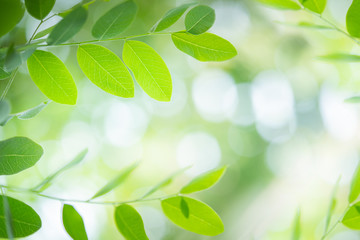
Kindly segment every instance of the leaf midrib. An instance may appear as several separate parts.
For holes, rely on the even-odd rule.
[[[192,27],[188,30],[187,31],[189,32],[195,27],[199,24],[199,22],[203,20],[205,18],[210,14],[212,13],[211,9],[207,14],[202,17],[197,21],[194,23]]]

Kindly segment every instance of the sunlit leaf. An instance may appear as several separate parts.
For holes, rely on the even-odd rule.
[[[199,5],[190,10],[187,14],[185,20],[186,31],[192,34],[196,34],[197,35],[205,32],[209,29],[211,28],[215,21],[215,10],[210,7],[203,5]]]
[[[85,227],[84,222],[81,216],[75,209],[72,205],[64,204],[63,207],[62,217],[63,219],[63,224],[66,231],[74,240],[86,240],[88,239]]]
[[[20,201],[10,197],[6,196],[7,201],[11,216],[11,222],[13,237],[18,238],[29,236],[37,231],[41,228],[41,220],[39,216],[31,207],[24,203]],[[5,221],[6,214],[4,210],[4,200],[5,196],[0,195],[0,238],[7,238],[9,237],[6,230],[6,219]]]
[[[8,117],[10,113],[11,109],[9,102],[5,100],[1,100],[3,101],[0,101],[0,123],[4,122]]]
[[[168,11],[169,12],[166,12],[164,16],[152,27],[150,31],[153,32],[158,32],[166,29],[173,25],[184,13],[189,7],[190,6],[194,4],[192,3],[188,4],[184,4]]]
[[[58,23],[51,32],[47,39],[47,44],[52,45],[60,44],[67,41],[80,31],[80,30],[84,24],[87,18],[87,10],[82,7],[78,7],[71,12]]]
[[[344,216],[342,220],[342,223],[347,227],[351,229],[358,230],[360,230],[360,202],[357,202],[357,203],[351,206],[347,211]]]
[[[207,172],[197,177],[181,189],[180,193],[186,194],[204,190],[209,188],[218,182],[222,176],[224,174],[227,167],[226,166],[224,167]]]
[[[330,54],[321,56],[318,57],[319,60],[327,61],[331,61],[348,62],[359,62],[360,60],[360,56],[358,55],[349,54],[345,53],[332,53],[334,54]]]
[[[33,17],[38,19],[41,20],[45,18],[50,12],[52,9],[55,3],[55,0],[25,0],[25,5],[27,10]]]
[[[296,2],[292,0],[256,0],[266,5],[277,8],[281,9],[296,10],[300,10],[301,8],[301,6]]]
[[[300,0],[301,4],[306,8],[316,13],[321,14],[324,10],[326,6],[327,0]]]
[[[74,159],[62,167],[52,174],[47,177],[35,187],[32,189],[39,192],[44,191],[48,186],[49,188],[50,184],[54,178],[55,178],[63,172],[69,169],[70,169],[81,162],[85,157],[89,150],[85,149],[79,153]]]
[[[125,238],[125,239],[130,240],[148,240],[144,227],[144,224],[142,219],[139,213],[132,206],[125,204],[123,204],[115,208],[115,219],[116,225],[118,229]]]
[[[40,159],[43,153],[43,150],[41,146],[29,139],[25,137],[14,137],[6,140],[0,141],[0,175],[8,175],[15,174],[28,168],[34,166],[36,162]]]
[[[187,218],[189,218],[189,208],[187,203],[185,199],[182,197],[181,199],[180,206],[182,214]]]
[[[352,36],[356,37],[360,37],[360,13],[359,15],[360,9],[360,0],[353,0],[352,4],[351,5],[348,10],[346,17],[346,25],[348,33]]]
[[[25,9],[23,4],[21,0],[0,0],[0,30],[0,37],[4,35],[14,28],[16,25],[22,18],[24,14]]]
[[[136,16],[137,8],[136,4],[131,0],[130,0],[116,6],[99,18],[95,24],[92,30],[92,35],[97,39],[108,39],[114,37],[127,29],[130,25]]]
[[[138,163],[134,163],[136,164],[131,165],[124,169],[113,179],[109,182],[96,193],[91,199],[91,200],[101,196],[109,192],[124,182],[124,181],[132,172],[138,165]]]
[[[27,63],[30,75],[32,79],[42,92],[50,99],[56,102],[64,104],[68,104],[72,105],[76,104],[77,96],[77,89],[74,81],[70,73],[60,59],[53,54],[52,53],[40,50],[36,50],[28,60]]]
[[[188,197],[176,196],[161,201],[162,210],[167,217],[173,222],[179,226],[189,231],[204,235],[213,236],[220,234],[224,231],[224,227],[222,222],[220,218],[213,209],[204,203],[194,199]],[[181,206],[182,197],[187,204],[189,213],[188,217],[184,216]]]
[[[313,29],[322,30],[334,30],[334,28],[324,25],[315,24],[310,22],[303,22],[303,21],[298,23],[294,23],[282,22],[276,21],[276,23],[277,23],[288,26],[303,28]]]
[[[123,51],[123,59],[126,65],[130,68],[134,75],[136,80],[143,90],[151,97],[159,101],[170,101],[172,93],[172,83],[170,73],[165,63],[155,50],[146,44],[142,42],[138,41],[126,41]]]
[[[292,240],[299,240],[301,236],[301,224],[300,220],[301,220],[300,210],[298,210],[295,216],[293,223],[293,229],[292,236]]]
[[[134,96],[134,83],[132,78],[128,70],[124,64],[117,55],[112,52],[106,48],[98,45],[90,44],[79,46],[77,53],[78,62],[81,68],[87,77],[96,85],[105,91],[114,95],[127,98]]]
[[[33,39],[35,39],[33,40],[41,38],[47,35],[53,30],[56,25],[55,25],[53,26],[52,26],[44,30],[39,32],[35,35]]]
[[[360,194],[360,165],[359,163],[356,169],[352,178],[352,180],[349,194],[348,199],[349,203],[351,203],[355,201],[358,197]]]
[[[193,35],[186,32],[178,32],[172,34],[172,39],[175,45],[178,49],[200,61],[224,61],[232,58],[237,55],[237,51],[231,43],[224,39],[214,34],[210,33],[205,33],[198,35]]]

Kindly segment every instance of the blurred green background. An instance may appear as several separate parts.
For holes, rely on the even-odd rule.
[[[76,46],[47,48],[63,60],[73,75],[79,90],[78,104],[74,107],[52,103],[34,119],[26,121],[13,120],[0,130],[1,139],[17,136],[26,136],[41,144],[45,150],[45,154],[35,167],[14,176],[0,178],[3,184],[30,188],[70,160],[84,148],[90,149],[86,159],[78,166],[64,173],[46,190],[46,194],[72,199],[88,199],[124,167],[140,159],[141,165],[122,186],[103,197],[104,201],[119,201],[137,198],[172,172],[189,165],[194,166],[155,196],[175,193],[194,176],[227,163],[230,167],[221,182],[211,189],[194,195],[214,208],[224,220],[225,232],[217,237],[201,236],[178,228],[161,214],[159,202],[140,203],[134,205],[142,215],[149,238],[169,240],[216,239],[222,240],[249,239],[290,239],[296,210],[300,209],[303,240],[319,239],[322,235],[331,194],[337,179],[341,176],[335,219],[339,218],[345,207],[350,180],[358,161],[360,122],[359,106],[343,101],[360,91],[360,70],[357,63],[331,63],[318,61],[317,56],[334,52],[356,53],[360,50],[349,40],[335,31],[306,29],[282,24],[306,21],[324,24],[307,12],[281,11],[265,7],[253,0],[199,1],[216,9],[216,22],[210,31],[230,41],[238,50],[238,57],[222,63],[201,63],[177,50],[167,35],[145,37],[141,39],[149,44],[162,56],[171,72],[174,88],[171,103],[161,103],[149,98],[137,85],[134,99],[122,99],[103,92],[85,78],[76,61]],[[8,193],[24,200],[36,209],[43,220],[42,229],[27,239],[69,239],[61,223],[61,202],[23,194]],[[115,226],[113,218],[113,206],[74,204],[83,217],[90,239],[122,239]],[[23,64],[7,96],[14,113],[33,107],[46,99],[29,77],[26,64]],[[123,35],[144,34],[168,10],[185,2],[165,0],[136,0],[139,10],[136,21]],[[85,26],[73,41],[91,40],[91,28],[99,16],[121,1],[113,0],[109,2],[99,1],[89,7],[89,17]],[[343,28],[346,12],[352,0],[329,0],[324,14]],[[23,42],[30,37],[38,22],[27,15],[20,24],[18,42]],[[338,240],[360,239],[360,234],[339,225],[329,239]],[[74,5],[77,1],[58,0],[52,12],[60,12]],[[120,55],[123,41],[100,43]],[[41,27],[45,29],[61,19],[55,17]],[[182,18],[170,31],[183,30]],[[0,81],[0,91],[4,89],[6,81]]]

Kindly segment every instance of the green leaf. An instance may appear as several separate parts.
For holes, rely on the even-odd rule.
[[[347,227],[351,229],[358,230],[360,230],[360,202],[357,202],[348,209],[344,216],[342,220],[342,223]]]
[[[4,122],[8,117],[10,113],[11,109],[10,105],[7,100],[3,100],[1,101],[0,102],[0,123]]]
[[[11,73],[8,73],[8,72],[4,70],[4,65],[5,59],[3,58],[4,59],[0,59],[0,80],[3,80],[9,77],[10,77]]]
[[[40,20],[44,19],[50,12],[52,9],[55,3],[55,0],[25,0],[25,5],[27,10],[31,16]]]
[[[44,30],[39,32],[35,35],[33,39],[35,39],[33,40],[41,38],[47,35],[53,30],[56,25],[55,25],[53,26],[52,26]]]
[[[62,217],[63,219],[63,224],[68,234],[75,240],[86,240],[88,239],[86,231],[84,224],[84,222],[81,216],[75,209],[72,205],[64,204],[63,207]]]
[[[172,39],[176,47],[183,52],[191,56],[200,61],[224,61],[232,58],[236,56],[237,54],[236,50],[232,44],[226,40],[214,34],[210,33],[205,33],[198,35],[194,35],[184,32],[177,32],[172,34]]]
[[[155,50],[146,44],[142,42],[138,41],[126,41],[124,46],[123,53],[123,59],[126,65],[130,68],[134,75],[136,80],[144,91],[151,97],[159,101],[170,101],[172,93],[172,83],[170,73],[165,63]]]
[[[116,225],[118,229],[124,237],[125,239],[130,240],[148,240],[144,227],[144,224],[142,219],[139,213],[132,206],[125,204],[123,204],[115,208],[115,219]]]
[[[19,0],[0,0],[0,23],[1,21],[0,28],[0,37],[4,35],[14,28],[17,24],[18,23],[19,23],[23,16],[25,11],[23,3]]]
[[[135,163],[122,170],[116,177],[109,182],[96,193],[90,200],[94,199],[103,195],[109,192],[124,182],[124,181],[132,172],[138,165],[138,163]]]
[[[47,43],[50,45],[56,45],[65,42],[71,38],[80,31],[80,30],[84,24],[87,18],[87,10],[82,7],[78,7],[71,12],[58,23],[51,32],[47,39]]]
[[[329,226],[330,226],[332,216],[335,209],[337,203],[336,196],[337,189],[340,181],[340,177],[339,177],[334,187],[331,198],[327,214],[325,222],[324,234],[322,235],[325,236],[327,234]]]
[[[269,6],[272,7],[287,10],[300,10],[301,8],[301,6],[296,2],[292,0],[258,0],[259,2]]]
[[[218,182],[225,172],[227,166],[224,166],[224,167],[213,170],[205,173],[199,176],[192,180],[192,181],[182,188],[180,192],[184,194],[187,194],[204,190],[209,188]]]
[[[358,197],[360,194],[360,164],[358,164],[357,169],[356,169],[352,178],[352,180],[349,194],[348,199],[349,203],[351,203],[355,201]]]
[[[306,28],[310,29],[325,30],[334,30],[334,28],[324,25],[320,25],[309,22],[302,22],[304,21],[297,23],[293,23],[283,22],[275,21],[276,23],[284,25],[293,27]]]
[[[356,37],[360,37],[360,13],[359,15],[360,9],[360,0],[353,0],[353,1],[349,9],[348,10],[346,17],[346,25],[348,33],[352,36]]]
[[[132,78],[128,70],[124,64],[117,55],[112,52],[106,48],[98,45],[90,44],[85,45],[80,45],[77,52],[77,56],[78,62],[81,68],[87,77],[96,85],[100,88],[109,93],[118,96],[122,97],[129,98],[134,96],[134,83]]]
[[[20,201],[10,197],[2,195],[0,195],[0,238],[7,238],[9,237],[6,230],[6,213],[4,210],[4,198],[6,198],[10,212],[11,216],[11,222],[13,237],[20,238],[28,236],[34,233],[40,229],[42,224],[41,225],[41,220],[39,216],[31,207],[24,203]]]
[[[209,29],[211,28],[215,21],[215,10],[210,7],[203,5],[199,5],[190,10],[187,14],[185,20],[186,31],[192,34],[193,34],[197,35],[205,32]]]
[[[327,0],[300,0],[301,4],[306,8],[316,13],[321,14],[324,10],[326,6],[327,2]]]
[[[204,235],[213,236],[220,234],[224,231],[224,227],[222,222],[220,218],[213,209],[204,203],[194,199],[187,197],[176,196],[161,201],[162,210],[167,217],[173,222],[177,225],[189,231]],[[189,216],[185,217],[181,209],[181,202],[183,198],[186,202],[189,210]]]
[[[28,168],[34,166],[36,162],[40,159],[43,153],[43,150],[41,146],[29,139],[25,137],[14,137],[6,140],[0,141],[0,175],[8,175],[15,174]]]
[[[189,209],[188,205],[186,201],[182,196],[181,199],[180,206],[182,214],[187,218],[189,218]]]
[[[169,12],[166,12],[164,16],[152,27],[150,31],[153,32],[158,32],[166,29],[173,25],[184,13],[191,5],[195,5],[192,3],[188,4],[184,4],[168,11]]]
[[[50,184],[54,178],[55,178],[63,172],[73,167],[81,162],[85,157],[88,152],[88,149],[85,149],[79,153],[74,159],[62,167],[52,174],[47,177],[35,187],[32,189],[39,192],[45,191],[44,190],[50,186]]]
[[[299,240],[301,235],[301,224],[300,220],[301,220],[300,210],[298,210],[295,216],[294,220],[293,225],[292,240]]]
[[[4,119],[1,123],[0,121],[0,126],[5,126],[9,120],[10,121],[13,117],[13,115],[9,115],[9,116],[5,118],[5,121]]]
[[[17,50],[11,45],[8,50],[5,60],[4,65],[4,69],[6,72],[10,72],[17,68],[18,67],[30,57],[36,49],[37,47],[36,45],[32,45],[20,51]]]
[[[6,228],[6,232],[9,240],[10,239],[14,239],[14,232],[12,224],[12,219],[11,212],[8,199],[7,196],[3,195],[3,201],[4,215],[5,219],[4,217]]]
[[[46,101],[37,106],[27,110],[20,113],[17,113],[16,115],[18,119],[25,120],[31,119],[33,118],[41,112],[51,101]]]
[[[360,96],[355,96],[345,99],[345,102],[350,103],[359,103],[360,101]]]
[[[319,60],[327,61],[331,61],[348,62],[358,62],[360,61],[360,57],[359,55],[355,55],[344,53],[332,53],[334,54],[330,54],[321,56],[318,57]]]
[[[77,97],[77,89],[74,81],[70,73],[60,59],[53,54],[49,52],[38,50],[36,50],[28,60],[27,63],[30,75],[32,79],[39,88],[47,97],[56,102],[64,104],[75,105]]]
[[[133,21],[136,15],[137,7],[135,3],[131,0],[130,0],[116,6],[99,18],[95,24],[92,30],[92,34],[95,38],[100,40],[112,38],[126,30],[130,25]]]

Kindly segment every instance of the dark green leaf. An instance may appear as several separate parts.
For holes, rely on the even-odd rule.
[[[257,0],[260,2],[266,5],[277,8],[287,10],[285,9],[292,10],[300,10],[301,8],[301,6],[296,2],[292,0]]]
[[[344,216],[342,220],[342,223],[347,227],[351,229],[358,230],[360,230],[360,202],[357,202],[348,209]]]
[[[331,61],[348,62],[358,62],[360,61],[360,57],[359,55],[355,55],[344,53],[332,53],[334,54],[330,54],[321,56],[318,57],[319,60],[327,61]]]
[[[185,199],[184,199],[182,196],[180,205],[182,214],[187,218],[189,218],[189,208]]]
[[[123,53],[123,59],[126,65],[130,68],[134,75],[136,80],[144,91],[151,97],[159,101],[170,101],[172,93],[172,83],[170,73],[165,63],[155,50],[146,44],[142,42],[138,41],[126,41],[124,46]]]
[[[21,0],[0,0],[0,30],[0,37],[4,35],[14,28],[16,25],[22,18],[24,14],[24,6]]]
[[[49,52],[38,50],[36,50],[28,60],[27,63],[30,75],[32,79],[39,88],[47,97],[56,102],[64,104],[68,104],[72,105],[76,104],[77,96],[77,89],[74,81],[70,73],[60,59],[59,59],[53,54]]]
[[[205,33],[198,35],[193,35],[186,32],[178,32],[172,34],[172,39],[175,45],[178,49],[200,61],[224,61],[232,58],[237,55],[237,51],[231,43],[224,39],[214,34],[210,33]]]
[[[78,7],[71,12],[58,23],[51,32],[47,39],[47,44],[52,45],[60,44],[67,41],[68,40],[78,33],[84,24],[87,18],[87,10],[82,7]]]
[[[126,204],[123,204],[115,208],[115,219],[116,225],[118,229],[125,238],[125,239],[130,240],[148,240],[148,238],[145,231],[143,221],[139,213],[131,206]]]
[[[47,35],[53,30],[56,25],[55,25],[53,26],[52,26],[44,30],[39,32],[35,35],[33,39],[35,39],[33,40],[41,38]]]
[[[176,224],[181,227],[189,231],[204,235],[213,236],[220,234],[224,231],[224,227],[222,222],[220,218],[213,209],[204,203],[194,199],[187,197],[176,196],[161,201],[162,210],[169,219]],[[181,206],[182,198],[187,204],[189,213],[189,217],[185,217]]]
[[[209,29],[211,28],[215,21],[215,10],[210,7],[203,5],[199,5],[190,10],[187,14],[185,20],[186,31],[192,34],[196,34],[197,35],[205,32]]]
[[[132,172],[138,165],[138,163],[134,163],[136,164],[131,165],[124,169],[113,179],[109,182],[96,193],[91,199],[91,200],[101,196],[109,192],[124,182],[124,181]]]
[[[10,210],[12,231],[15,238],[20,238],[28,236],[38,231],[41,227],[41,220],[39,216],[31,207],[24,203],[20,201],[10,197],[6,196],[7,201],[9,210]],[[0,195],[0,238],[7,238],[9,237],[6,230],[6,219],[5,221],[6,214],[4,210],[4,200],[5,196]]]
[[[44,19],[50,12],[52,9],[55,3],[55,0],[25,0],[25,3],[27,11],[35,18],[36,18],[40,20]]]
[[[41,146],[29,139],[24,137],[14,137],[6,140],[0,141],[0,175],[9,175],[17,173],[31,167],[35,165],[35,164],[41,157],[43,153],[43,150]]]
[[[321,14],[324,10],[326,6],[327,0],[300,0],[301,4],[306,8],[316,13]]]
[[[95,24],[92,30],[92,35],[97,39],[108,39],[114,37],[127,29],[130,25],[136,16],[137,8],[136,4],[131,0],[130,0],[116,6],[99,18]]]
[[[8,117],[10,113],[11,109],[10,105],[7,100],[3,100],[1,101],[0,102],[0,123],[4,122]]]
[[[75,209],[72,205],[64,204],[63,209],[62,216],[63,220],[63,224],[68,234],[75,240],[87,240],[88,238],[86,232],[85,225],[84,227],[84,222],[81,216]]]
[[[124,64],[117,55],[112,52],[106,48],[98,45],[90,44],[79,46],[77,53],[78,62],[81,68],[87,77],[96,85],[105,91],[114,95],[122,97],[129,98],[134,96],[134,83],[132,78],[128,70]]]
[[[360,37],[360,13],[359,15],[360,9],[360,0],[353,0],[353,1],[349,9],[348,10],[346,17],[346,25],[348,33],[352,36],[356,37]]]

